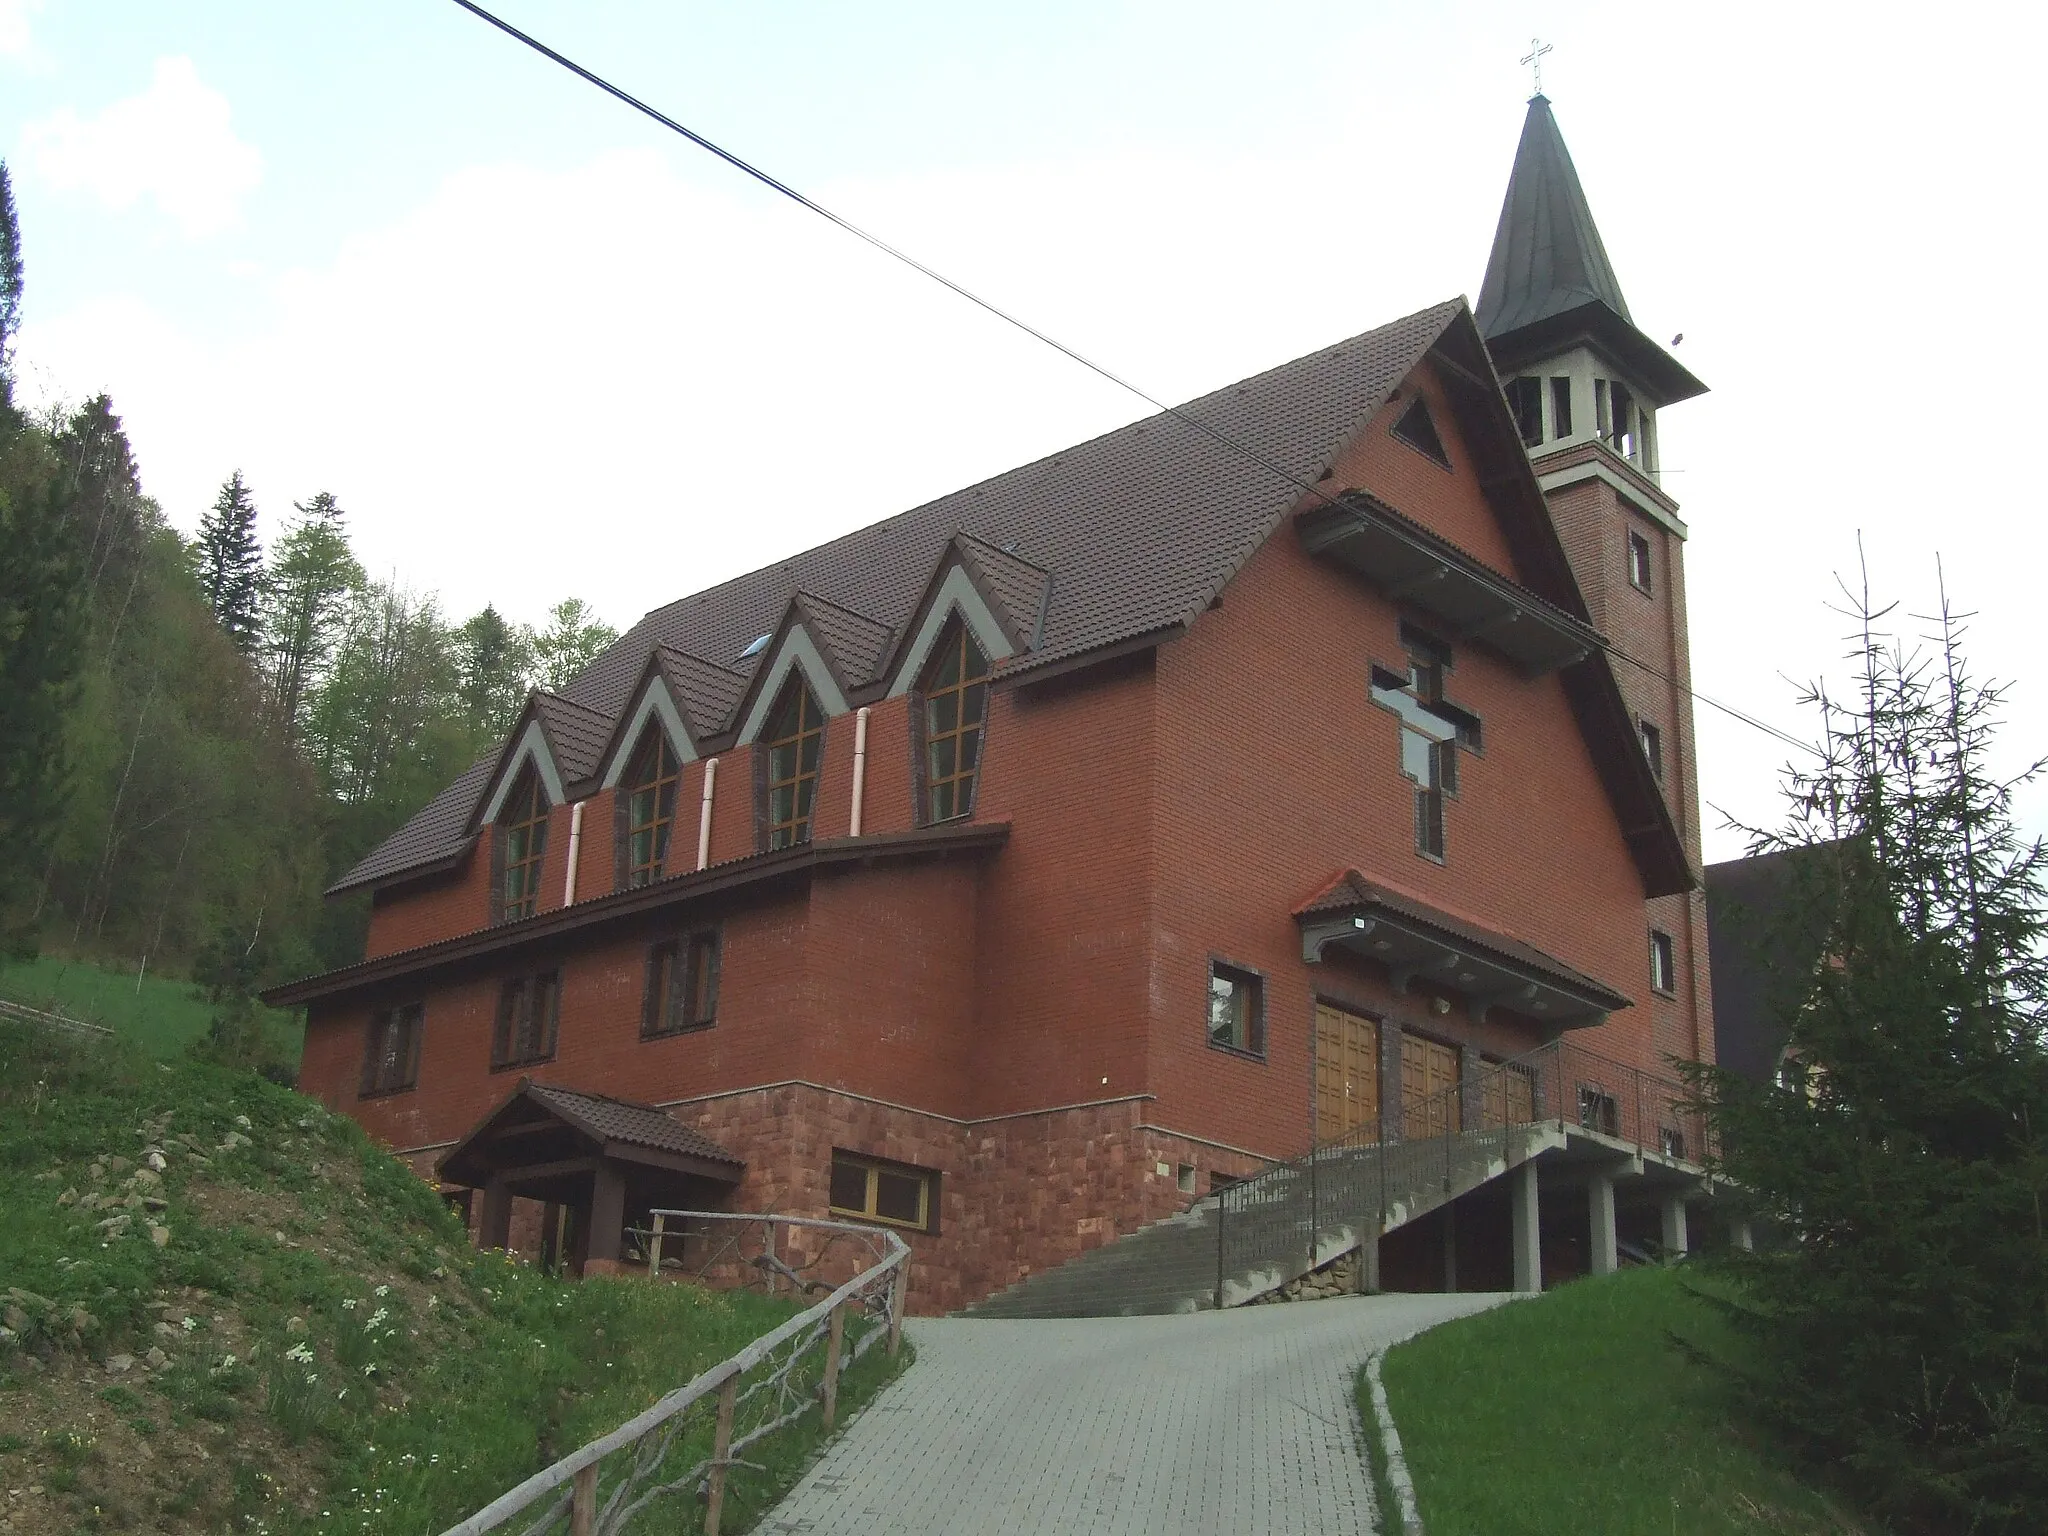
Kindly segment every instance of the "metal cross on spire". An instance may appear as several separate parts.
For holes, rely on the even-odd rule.
[[[1552,45],[1543,42],[1538,38],[1532,38],[1530,53],[1521,58],[1520,63],[1532,67],[1534,76],[1534,94],[1539,96],[1543,94],[1541,79],[1541,63],[1542,57],[1552,51]]]

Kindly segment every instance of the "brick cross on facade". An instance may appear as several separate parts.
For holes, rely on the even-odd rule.
[[[1480,751],[1483,731],[1479,717],[1444,697],[1443,676],[1451,668],[1450,648],[1403,625],[1403,639],[1410,656],[1406,675],[1379,664],[1372,665],[1371,701],[1400,718],[1400,771],[1416,784],[1416,831],[1418,852],[1440,861],[1445,855],[1444,796],[1458,793],[1458,750]]]

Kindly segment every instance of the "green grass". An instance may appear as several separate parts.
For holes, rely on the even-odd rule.
[[[0,1290],[19,1340],[0,1346],[0,1476],[6,1486],[41,1485],[59,1505],[52,1529],[437,1532],[566,1452],[608,1430],[793,1314],[789,1301],[626,1279],[562,1283],[501,1255],[477,1254],[436,1194],[347,1119],[251,1073],[185,1057],[159,1063],[123,1042],[83,1044],[0,1021]],[[766,1470],[736,1472],[727,1499],[738,1532],[790,1484],[820,1437],[812,1417],[748,1456]],[[853,1406],[894,1372],[876,1353],[847,1383],[841,1401]],[[142,1357],[155,1345],[170,1359],[112,1377],[101,1363],[118,1352]],[[136,1165],[152,1144],[168,1154],[161,1178],[138,1177]],[[675,1502],[649,1511],[675,1523]]]
[[[90,961],[45,954],[27,962],[0,961],[0,998],[106,1026],[154,1057],[170,1058],[206,1036],[218,1009],[198,995],[191,983],[168,976],[143,975],[139,987],[135,969],[110,969]],[[259,1008],[265,1031],[287,1062],[297,1063],[303,1027],[295,1014]]]
[[[1821,1533],[1858,1531],[1828,1501],[1793,1478],[1740,1423],[1720,1374],[1689,1359],[1671,1340],[1674,1333],[1727,1359],[1737,1347],[1718,1312],[1686,1289],[1699,1275],[1664,1269],[1639,1269],[1565,1286],[1551,1293],[1439,1327],[1389,1352],[1382,1374],[1430,1536],[1659,1536],[1717,1536],[1721,1533]],[[1362,1396],[1363,1423],[1374,1422]]]

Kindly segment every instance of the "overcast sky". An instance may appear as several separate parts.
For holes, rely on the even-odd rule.
[[[1041,0],[1031,6],[500,0],[507,18],[1159,395],[1183,399],[1455,294],[1476,294],[1528,94],[1531,23],[1553,44],[1544,79],[1637,322],[1713,388],[1661,418],[1666,484],[1686,517],[1696,688],[1806,737],[1791,680],[1840,671],[1843,621],[1826,606],[1864,541],[1877,593],[1927,611],[1939,552],[1979,670],[2013,681],[2006,766],[2042,752],[2038,439],[2043,131],[2036,103],[2048,15],[2041,6],[1490,4]],[[458,617],[488,601],[529,620],[573,592],[622,628],[649,607],[1146,413],[1144,406],[652,125],[443,0],[278,5],[274,0],[0,0],[0,150],[13,168],[29,273],[20,362],[30,400],[114,397],[153,493],[188,532],[232,469],[246,472],[272,536],[295,500],[333,489],[370,568],[438,593]],[[1699,705],[1703,797],[1739,817],[1769,818],[1787,747]],[[1741,851],[1707,811],[1709,858]],[[2029,826],[2048,825],[2046,792],[2024,802]]]

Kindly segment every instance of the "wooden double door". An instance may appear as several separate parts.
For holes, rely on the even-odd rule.
[[[1319,1145],[1346,1139],[1369,1141],[1377,1138],[1380,1115],[1379,1023],[1328,1005],[1317,1004],[1315,1020],[1315,1140]]]
[[[1315,1139],[1319,1145],[1342,1140],[1375,1140],[1381,1120],[1381,1023],[1328,1004],[1317,1004],[1315,1020]],[[1403,1030],[1399,1032],[1401,1116],[1396,1132],[1404,1138],[1430,1137],[1464,1129],[1460,1047]],[[1526,1077],[1508,1072],[1489,1082],[1482,1111],[1488,1124],[1519,1124],[1533,1118],[1533,1085]]]

